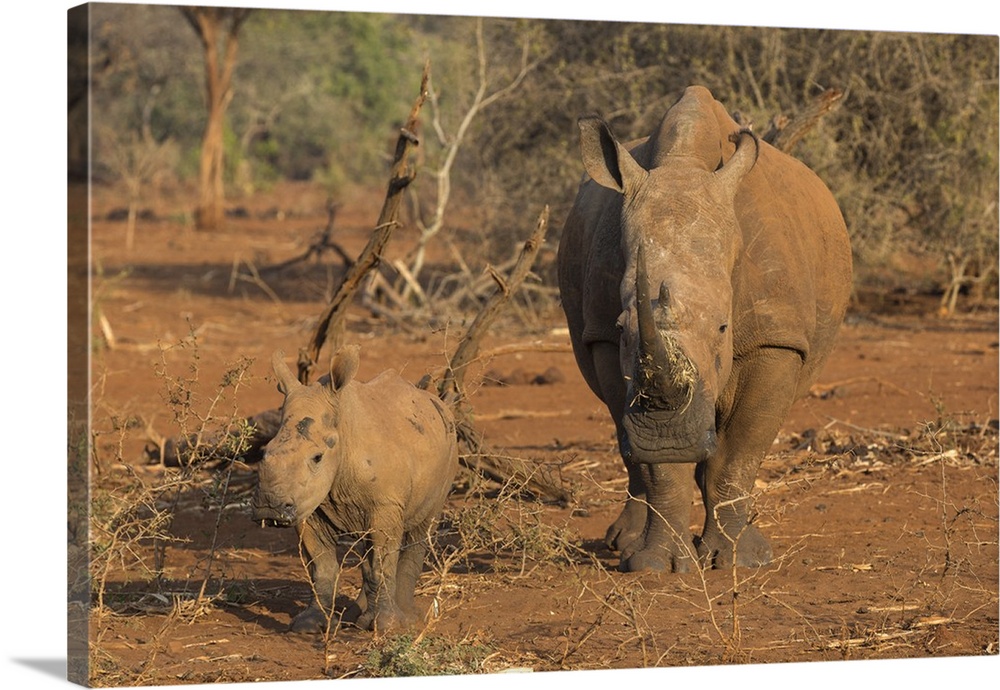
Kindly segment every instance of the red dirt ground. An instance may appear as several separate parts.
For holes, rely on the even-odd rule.
[[[495,327],[483,350],[522,344],[523,350],[479,362],[471,375],[470,401],[490,446],[534,465],[574,494],[570,505],[508,497],[501,502],[492,484],[468,480],[455,491],[446,511],[453,528],[464,519],[493,520],[495,547],[457,544],[465,553],[448,571],[429,566],[418,593],[431,614],[423,634],[424,672],[581,669],[998,654],[998,493],[997,489],[998,327],[996,309],[947,319],[933,315],[933,302],[906,300],[888,310],[854,307],[813,396],[796,403],[758,477],[758,523],[773,545],[777,560],[759,571],[627,575],[616,572],[617,556],[602,545],[604,530],[618,512],[626,487],[609,416],[577,373],[558,308]],[[252,358],[245,385],[213,409],[214,417],[253,415],[281,403],[267,364],[274,348],[294,352],[306,342],[336,276],[337,261],[255,279],[253,271],[300,254],[325,222],[323,193],[308,187],[283,187],[246,203],[247,217],[231,219],[226,231],[198,234],[161,209],[158,219],[140,220],[134,249],[125,251],[124,222],[104,220],[115,204],[113,193],[101,191],[95,200],[92,245],[95,314],[92,377],[95,447],[94,496],[124,490],[127,464],[138,478],[153,485],[169,472],[142,459],[148,438],[179,433],[165,388],[168,377],[190,377],[197,362],[194,410],[203,414],[225,371],[242,357]],[[134,568],[108,574],[104,608],[91,614],[91,682],[98,685],[155,684],[349,677],[408,671],[369,656],[393,642],[347,626],[328,639],[285,633],[289,620],[308,602],[309,590],[292,531],[259,528],[239,504],[222,511],[215,552],[209,557],[219,511],[198,490],[183,493],[171,532],[188,541],[166,547],[160,583]],[[460,319],[413,332],[396,329],[356,307],[348,319],[348,340],[362,344],[361,379],[392,367],[413,381],[444,366],[465,328]],[[352,253],[362,246],[381,199],[363,194],[338,212],[336,240]],[[230,497],[244,498],[253,486],[253,473],[239,468],[233,472]],[[211,561],[210,599],[193,602]],[[348,568],[340,592],[356,593],[358,571]],[[447,666],[460,651],[476,659],[464,666]],[[389,253],[398,257],[409,236],[403,230]],[[456,545],[458,538],[442,529],[442,543]],[[208,489],[214,478],[205,471],[197,484]],[[545,384],[530,382],[548,370]],[[490,512],[502,504],[503,521]]]

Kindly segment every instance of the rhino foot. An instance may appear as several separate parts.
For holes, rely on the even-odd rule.
[[[358,620],[363,613],[363,602],[351,601],[344,609],[341,615],[341,620],[343,623],[356,625]]]
[[[690,571],[692,561],[690,548],[686,548],[680,544],[674,551],[663,544],[644,544],[641,548],[634,550],[630,548],[623,551],[619,566],[620,572],[634,572],[649,571],[683,573]]]
[[[298,633],[309,633],[313,634],[326,632],[329,622],[328,617],[317,607],[311,606],[298,614],[292,621],[289,630]]]
[[[772,549],[767,540],[755,526],[748,524],[742,528],[735,540],[719,532],[706,532],[697,542],[697,551],[700,559],[709,566],[717,569],[730,568],[734,566],[747,567],[759,567],[770,563],[773,557]]]
[[[646,523],[646,505],[641,501],[629,498],[619,516],[608,528],[605,538],[605,543],[609,549],[624,552],[641,537]]]
[[[392,631],[406,628],[415,621],[416,615],[408,614],[396,606],[386,606],[377,611],[367,610],[359,616],[355,623],[358,628],[380,632]]]

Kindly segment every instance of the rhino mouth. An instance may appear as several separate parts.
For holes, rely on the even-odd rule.
[[[650,408],[636,405],[627,410],[622,421],[633,459],[638,462],[649,463],[672,462],[699,462],[713,455],[718,444],[715,427],[714,408],[699,387],[692,402],[687,409],[677,410]]]
[[[259,521],[262,527],[285,528],[289,528],[295,524],[291,521],[281,519],[269,518],[260,519]]]
[[[294,526],[297,522],[295,509],[293,505],[287,504],[278,508],[268,505],[264,505],[256,504],[252,512],[252,519],[255,523],[259,523],[263,527],[269,527],[286,528]]]
[[[636,431],[636,427],[628,428],[631,457],[635,462],[652,464],[663,463],[683,463],[700,462],[712,456],[717,448],[717,439],[714,429],[707,429],[690,437],[679,437],[670,435],[648,436]]]

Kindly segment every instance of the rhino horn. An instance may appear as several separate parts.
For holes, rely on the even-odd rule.
[[[651,402],[658,400],[673,406],[677,400],[687,398],[690,393],[687,378],[687,360],[680,352],[670,353],[656,325],[648,289],[648,277],[643,248],[640,242],[636,258],[636,279],[635,292],[639,342],[637,381],[639,392]],[[665,283],[661,283],[659,294],[659,308],[669,309],[669,292]]]
[[[736,150],[724,166],[716,172],[717,179],[721,182],[722,186],[730,191],[734,197],[739,184],[754,166],[758,158],[760,146],[758,137],[749,128],[743,128],[734,133],[729,137],[730,141],[736,145]]]
[[[644,256],[644,249],[641,242],[637,250],[636,261],[635,293],[640,349],[641,355],[647,358],[651,358],[655,364],[666,363],[665,353],[660,352],[664,347],[656,326],[649,297],[647,268]],[[661,359],[658,355],[664,355]]]
[[[293,389],[302,385],[292,373],[284,360],[284,352],[281,350],[276,350],[272,355],[272,368],[278,379],[278,387],[279,391],[286,395]]]

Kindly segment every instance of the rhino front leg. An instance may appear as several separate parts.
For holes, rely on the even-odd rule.
[[[698,555],[715,568],[725,568],[734,565],[755,567],[769,563],[773,555],[769,543],[756,526],[748,523],[752,501],[751,494],[762,459],[771,446],[796,396],[803,361],[797,352],[786,349],[768,348],[760,351],[744,362],[737,374],[739,378],[730,401],[724,399],[718,434],[719,445],[716,453],[698,468],[697,477],[706,509],[705,525],[698,543]]]
[[[640,537],[621,554],[620,569],[625,572],[647,570],[689,572],[695,550],[689,524],[693,496],[692,465],[688,463],[660,463],[656,464],[636,464],[644,483],[647,504],[645,525]]]
[[[619,516],[609,527],[605,536],[605,543],[610,549],[625,552],[641,538],[647,521],[647,498],[641,470],[637,464],[625,459],[625,466],[628,473],[627,497],[623,508]]]
[[[290,629],[295,632],[323,633],[328,629],[333,612],[334,598],[340,569],[335,534],[328,527],[316,511],[305,520],[298,528],[302,557],[307,565],[313,591],[311,605],[292,619]]]
[[[593,375],[596,379],[597,393],[607,407],[615,424],[619,446],[619,451],[628,474],[628,493],[622,512],[606,531],[605,542],[609,549],[624,551],[642,535],[646,522],[646,505],[645,486],[639,468],[631,459],[631,451],[627,436],[622,426],[622,418],[625,408],[627,388],[622,376],[618,345],[602,341],[590,344],[590,353],[593,364]]]

